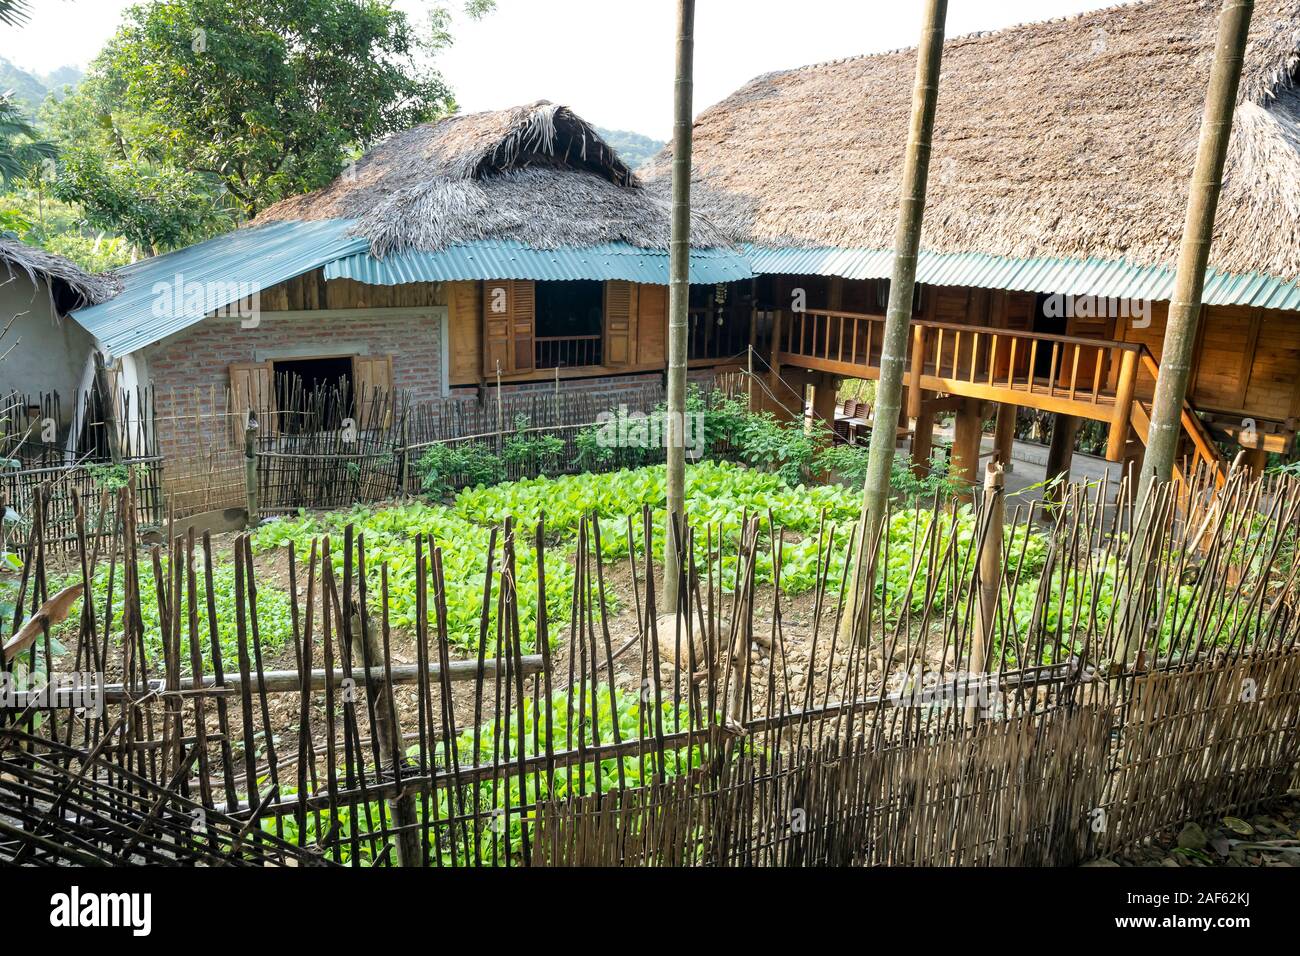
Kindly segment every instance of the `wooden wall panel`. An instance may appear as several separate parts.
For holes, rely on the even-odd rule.
[[[1297,399],[1300,394],[1300,317],[1293,313],[1267,312],[1262,315],[1243,411],[1257,417],[1284,420],[1298,414]]]
[[[1232,410],[1244,408],[1256,339],[1259,331],[1260,311],[1246,307],[1212,307],[1205,310],[1201,325],[1195,377],[1190,389],[1193,403],[1206,408]]]

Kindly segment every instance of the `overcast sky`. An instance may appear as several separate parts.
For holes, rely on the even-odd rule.
[[[498,0],[496,11],[477,23],[457,23],[455,45],[437,60],[464,111],[497,108],[544,99],[565,103],[597,125],[636,131],[661,139],[670,137],[675,0]],[[697,112],[760,73],[842,57],[915,45],[922,0],[701,0],[697,3],[695,104]],[[134,0],[37,0],[30,24],[17,30],[0,26],[0,54],[25,68],[43,74],[68,63],[84,66],[96,54]],[[950,0],[948,34],[956,35],[1056,17],[1112,5],[1115,0]],[[398,0],[397,4],[423,21],[429,0]]]

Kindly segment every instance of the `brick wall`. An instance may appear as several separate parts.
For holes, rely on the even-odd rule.
[[[304,350],[311,348],[319,355],[339,354],[361,346],[371,356],[391,355],[395,388],[409,391],[416,402],[439,397],[441,360],[440,321],[434,316],[378,314],[368,316],[282,315],[263,310],[257,328],[243,329],[236,318],[212,318],[197,324],[148,349],[147,358],[150,379],[155,387],[159,437],[165,454],[189,453],[195,442],[223,441],[225,431],[219,421],[229,380],[230,364],[265,360],[281,350],[294,350],[287,358],[310,357]],[[197,429],[182,426],[193,403],[210,412]]]

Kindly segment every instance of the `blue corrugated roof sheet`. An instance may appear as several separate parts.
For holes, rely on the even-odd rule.
[[[379,261],[366,253],[344,257],[326,266],[325,278],[347,278],[374,285],[395,285],[409,282],[506,279],[559,280],[619,280],[666,285],[669,281],[669,253],[618,243],[540,251],[515,240],[480,240],[433,252],[416,252],[390,255]],[[712,284],[751,278],[749,261],[740,253],[719,249],[698,249],[691,252],[690,275],[691,283]]]
[[[942,254],[922,251],[918,261],[917,281],[927,284],[1080,295],[1090,295],[1139,300],[1170,300],[1175,274],[1171,267],[1143,267],[1120,261],[1093,259],[1035,258],[1023,259],[975,253]],[[828,275],[852,279],[888,279],[892,270],[892,252],[885,250],[786,247],[782,248],[749,247],[745,250],[754,274]],[[1274,309],[1300,310],[1300,284],[1260,274],[1237,275],[1209,269],[1203,299],[1206,305],[1243,305]]]
[[[367,246],[365,239],[346,235],[353,220],[326,220],[313,222],[282,222],[240,229],[165,255],[146,259],[117,271],[124,290],[112,300],[72,313],[75,320],[85,328],[113,355],[125,355],[199,322],[212,311]]]
[[[621,244],[539,251],[514,240],[483,240],[432,253],[407,253],[374,260],[368,253],[365,239],[348,235],[353,219],[310,222],[282,222],[242,229],[118,270],[124,291],[113,299],[72,314],[112,355],[128,354],[197,323],[214,310],[323,265],[326,279],[347,278],[368,284],[394,285],[408,282],[495,279],[576,280],[620,280],[657,284],[668,284],[668,253]],[[921,252],[916,279],[927,284],[1168,301],[1174,284],[1173,268],[1141,267],[1120,261],[1043,258],[1020,259],[973,253],[944,254]],[[854,279],[889,278],[893,254],[887,250],[749,247],[741,250],[699,249],[691,251],[691,282],[703,284],[730,282],[765,273],[831,275]],[[1208,270],[1204,296],[1206,304],[1300,310],[1300,284],[1258,274],[1236,275]]]

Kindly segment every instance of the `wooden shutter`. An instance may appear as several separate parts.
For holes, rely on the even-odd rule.
[[[534,283],[530,280],[492,280],[483,282],[483,376],[490,381],[499,371],[502,375],[531,370],[535,367],[534,351],[535,329],[535,296]]]
[[[371,420],[372,411],[378,407],[386,416],[391,413],[393,384],[391,355],[363,356],[353,356],[353,390],[358,427],[363,429],[387,425],[388,421],[376,422]]]
[[[605,283],[604,300],[604,345],[603,364],[609,366],[622,366],[636,361],[636,330],[635,287],[630,281],[612,280]]]
[[[510,298],[513,371],[517,372],[530,371],[535,368],[535,288],[533,280],[512,280]]]
[[[229,366],[230,384],[230,401],[232,437],[237,447],[243,448],[244,436],[250,411],[264,433],[273,433],[276,426],[273,413],[274,409],[273,366],[271,362],[257,363],[237,363]]]
[[[666,362],[667,286],[642,284],[638,288],[637,331],[637,361],[644,365],[663,366]]]

